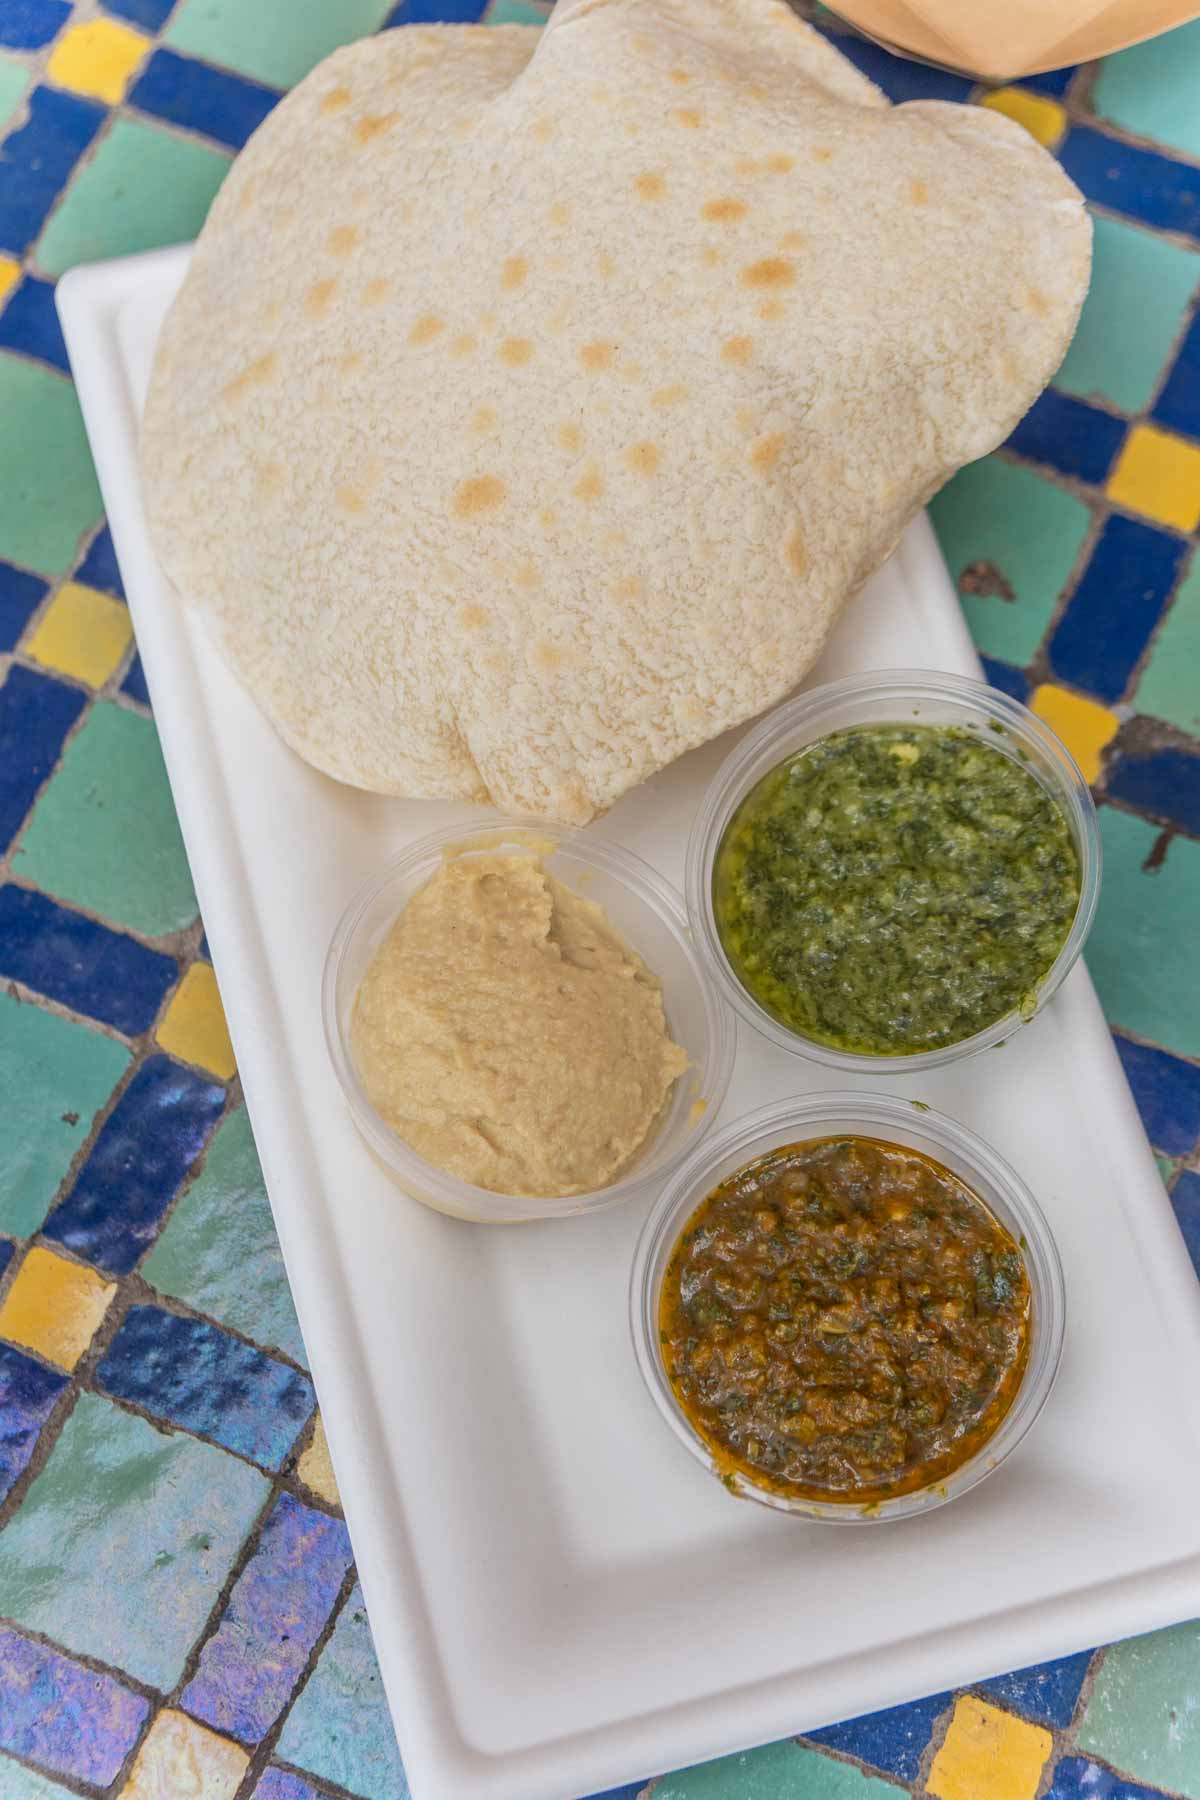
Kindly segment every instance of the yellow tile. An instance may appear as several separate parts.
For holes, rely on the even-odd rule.
[[[1056,144],[1066,125],[1065,110],[1053,100],[1018,87],[1004,87],[986,96],[981,102],[984,106],[1002,113],[1022,126],[1043,146],[1050,147]]]
[[[79,583],[65,582],[41,618],[24,648],[28,655],[47,666],[98,688],[116,671],[132,640],[132,628],[127,607],[121,602]]]
[[[59,38],[47,65],[48,78],[59,86],[115,104],[123,99],[129,79],[149,45],[149,40],[140,33],[109,19],[102,18],[73,25]]]
[[[161,1047],[181,1060],[199,1065],[224,1081],[235,1073],[236,1064],[214,973],[207,963],[197,962],[187,971],[156,1034]]]
[[[1129,432],[1107,485],[1107,493],[1118,503],[1183,531],[1192,532],[1200,522],[1200,448],[1173,434],[1148,425],[1137,425]]]
[[[158,1715],[139,1751],[125,1787],[121,1791],[121,1800],[233,1800],[250,1760],[243,1748],[174,1710],[168,1708]]]
[[[341,1506],[340,1497],[331,1461],[322,1416],[318,1413],[312,1439],[309,1446],[302,1455],[297,1466],[297,1472],[301,1481],[328,1504]]]
[[[18,260],[6,255],[0,255],[0,304],[4,301],[19,278],[21,271],[21,266]]]
[[[1053,684],[1044,684],[1037,689],[1030,702],[1031,710],[1057,733],[1075,758],[1086,780],[1091,784],[1098,779],[1101,767],[1101,753],[1118,732],[1120,721],[1113,712],[1098,703]]]
[[[959,1698],[946,1737],[933,1762],[926,1785],[928,1793],[940,1800],[1033,1800],[1045,1762],[1054,1743],[1050,1731],[1025,1722],[979,1699]]]
[[[93,1339],[117,1287],[102,1280],[96,1273],[36,1245],[29,1250],[0,1309],[0,1336],[32,1350],[66,1370],[72,1370]]]

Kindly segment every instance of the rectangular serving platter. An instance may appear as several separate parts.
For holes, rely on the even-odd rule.
[[[324,779],[282,746],[159,571],[146,534],[136,478],[136,428],[157,332],[187,264],[184,247],[76,270],[59,285],[59,307],[287,1267],[310,1356],[391,1708],[415,1800],[564,1800],[1200,1613],[1200,1294],[1087,974],[1079,965],[1049,1008],[1003,1048],[939,1072],[880,1084],[938,1107],[986,1136],[1029,1182],[1047,1213],[1065,1261],[1069,1321],[1061,1376],[1038,1426],[1006,1466],[967,1497],[922,1519],[847,1530],[781,1517],[731,1498],[669,1437],[640,1384],[626,1328],[626,1284],[642,1209],[508,1229],[471,1226],[429,1212],[396,1192],[352,1129],[324,1051],[319,1002],[321,967],[335,922],[357,886],[405,842],[472,809],[367,796]],[[929,523],[922,517],[846,613],[811,682],[876,666],[979,670]],[[590,829],[628,846],[679,885],[688,824],[734,733],[646,782]],[[849,1084],[739,1028],[737,1062],[723,1120],[773,1099]]]

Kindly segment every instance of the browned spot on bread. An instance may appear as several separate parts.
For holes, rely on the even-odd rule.
[[[507,490],[503,480],[493,475],[482,475],[469,478],[460,483],[453,496],[452,510],[459,519],[471,519],[498,508],[507,499]]]
[[[328,315],[338,284],[338,277],[332,277],[315,282],[306,292],[303,303],[305,314],[315,320],[319,320]]]
[[[540,582],[540,576],[532,562],[526,561],[519,566],[516,572],[516,581],[519,586],[526,589],[536,588]]]
[[[546,506],[539,511],[539,519],[541,524],[548,529],[552,527],[557,523],[558,515],[557,509],[551,506]]]
[[[669,109],[668,118],[674,122],[688,129],[699,129],[703,123],[703,114],[699,109],[691,107]]]
[[[362,290],[361,303],[364,307],[370,307],[381,303],[392,292],[393,284],[389,278],[381,277],[375,277],[368,281]]]
[[[762,165],[754,158],[743,155],[737,158],[734,165],[736,172],[746,175],[755,175],[761,172]]]
[[[508,337],[501,342],[498,352],[501,360],[510,366],[517,367],[525,365],[534,357],[534,346],[532,341],[526,338]]]
[[[715,267],[724,262],[725,258],[715,246],[706,244],[702,247],[700,255],[702,263],[707,267]]]
[[[744,217],[748,209],[743,201],[730,197],[721,197],[706,202],[701,209],[701,216],[706,220],[722,223],[732,223]]]
[[[661,457],[658,447],[650,440],[641,440],[629,446],[624,453],[624,460],[633,473],[646,477],[654,475],[660,467]]]
[[[592,501],[601,497],[604,492],[604,480],[599,470],[594,464],[589,466],[574,486],[572,491],[579,498],[586,501]]]
[[[454,357],[462,357],[472,353],[477,347],[477,339],[471,333],[460,333],[454,337],[449,346],[450,352]]]
[[[669,72],[669,79],[678,85],[684,85],[690,82],[692,78],[691,73],[687,70],[680,67],[674,67]]]
[[[570,206],[567,202],[559,200],[551,205],[548,212],[548,220],[555,226],[562,227],[568,224],[571,216]]]
[[[786,438],[784,433],[772,433],[760,437],[751,450],[749,457],[750,465],[760,473],[767,474],[774,468],[785,446]]]
[[[489,405],[481,405],[476,410],[472,419],[472,426],[475,431],[482,433],[492,430],[498,422],[498,415],[495,409]]]
[[[780,247],[786,250],[795,251],[803,248],[808,241],[805,233],[798,230],[789,230],[780,237]]]
[[[765,166],[768,172],[777,173],[788,173],[795,167],[795,157],[786,153],[778,152],[770,155],[765,159]]]
[[[330,255],[340,258],[346,258],[361,240],[361,234],[356,226],[347,225],[334,228],[329,234],[325,244]]]
[[[1020,369],[1016,358],[1011,350],[1005,350],[1001,362],[1002,373],[1006,381],[1014,384],[1020,380]]]
[[[355,142],[359,144],[369,143],[390,129],[396,121],[398,115],[394,112],[385,114],[366,114],[356,121],[352,134]]]
[[[513,255],[506,259],[502,267],[500,284],[503,291],[511,292],[521,287],[527,278],[529,267],[527,260],[522,255]]]
[[[617,264],[610,251],[602,250],[597,257],[597,269],[602,279],[610,279],[616,274]]]
[[[257,186],[256,178],[250,175],[244,183],[239,200],[239,209],[242,213],[248,210],[252,202]]]
[[[601,372],[611,367],[616,355],[616,344],[596,339],[584,345],[579,353],[580,360],[584,368],[590,373]]]
[[[478,631],[484,628],[488,621],[488,615],[484,609],[475,602],[461,602],[457,609],[457,616],[459,624],[468,631]]]
[[[265,496],[270,496],[278,492],[283,485],[284,471],[283,466],[280,462],[272,460],[261,465],[257,473],[257,484],[259,492]]]
[[[914,177],[909,181],[908,192],[908,199],[912,205],[923,205],[928,202],[929,196],[927,184],[924,180],[918,177]]]
[[[339,373],[346,375],[351,375],[361,368],[364,362],[364,357],[362,353],[356,351],[345,354],[339,359],[338,366]]]
[[[758,433],[759,415],[756,409],[746,406],[742,406],[737,409],[736,418],[739,428],[746,434]]]
[[[408,344],[419,347],[430,342],[444,330],[446,324],[443,319],[431,313],[422,314],[415,322],[408,333]]]
[[[634,184],[639,197],[646,201],[654,201],[662,198],[666,190],[665,180],[660,172],[644,172],[637,177]]]
[[[643,597],[644,591],[644,585],[641,579],[635,576],[620,578],[614,585],[613,591],[616,598],[625,601],[635,601]]]
[[[252,389],[266,384],[276,373],[278,360],[275,351],[270,351],[250,362],[242,372],[228,383],[222,391],[224,398],[235,402]]]
[[[561,447],[569,453],[576,453],[581,450],[583,443],[583,431],[579,425],[568,421],[559,425],[557,432],[558,441]]]
[[[803,530],[798,521],[793,523],[784,543],[784,560],[794,574],[801,575],[807,571],[808,560]]]
[[[741,273],[741,281],[745,286],[758,289],[767,288],[780,288],[792,285],[795,278],[794,266],[785,259],[775,257],[763,259],[745,267]]]
[[[1045,295],[1035,287],[1031,287],[1027,294],[1027,307],[1036,317],[1046,317],[1051,310],[1050,303]]]
[[[722,346],[721,352],[723,359],[733,364],[744,365],[750,360],[753,344],[751,337],[739,335],[726,339]]]
[[[812,160],[817,163],[826,163],[833,159],[833,150],[827,146],[816,145],[812,147],[810,152]]]
[[[687,387],[681,383],[675,383],[656,390],[650,397],[650,405],[655,408],[662,408],[671,406],[679,403],[687,397]]]
[[[547,674],[553,674],[561,668],[563,659],[561,653],[548,639],[537,639],[531,646],[528,657],[529,662],[536,671]]]
[[[764,300],[758,308],[758,315],[760,319],[769,321],[779,318],[785,313],[786,309],[783,301],[777,297]]]
[[[362,489],[351,485],[346,485],[335,489],[335,506],[342,513],[349,516],[360,516],[367,511],[367,501]]]
[[[537,142],[546,142],[554,135],[556,128],[554,121],[544,116],[536,120],[531,130],[531,134]]]
[[[322,99],[319,110],[323,114],[331,114],[342,110],[348,105],[352,97],[350,89],[343,85],[336,85]]]

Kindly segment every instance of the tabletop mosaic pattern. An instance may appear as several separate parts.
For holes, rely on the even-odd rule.
[[[389,1722],[302,1340],[293,1312],[53,305],[53,280],[72,264],[193,236],[235,152],[285,89],[342,40],[422,18],[478,19],[474,0],[0,0],[0,1158],[0,1800],[116,1795],[132,1800],[402,1800],[408,1791]],[[1071,745],[1101,801],[1107,882],[1089,959],[1192,1259],[1200,1266],[1200,558],[1200,313],[1200,23],[1100,64],[988,91],[886,56],[819,20],[893,97],[971,98],[1010,114],[1057,154],[1094,205],[1097,271],[1079,333],[1055,382],[999,453],[968,469],[934,502],[934,519],[992,682],[1028,701]],[[1200,1624],[1186,1624],[680,1773],[630,1785],[605,1800],[895,1800],[898,1792],[954,1800],[1143,1800],[1162,1793],[1200,1800]],[[540,21],[543,7],[493,0],[488,19]]]

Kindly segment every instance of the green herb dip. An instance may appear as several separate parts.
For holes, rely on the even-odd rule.
[[[898,1055],[934,1049],[966,1039],[1014,1010],[1033,1011],[1037,990],[1069,933],[1080,895],[1079,860],[1064,813],[1029,771],[1003,750],[965,727],[878,725],[832,733],[769,772],[744,799],[724,835],[715,864],[714,901],[718,932],[735,973],[755,999],[787,1027],[845,1052]]]

